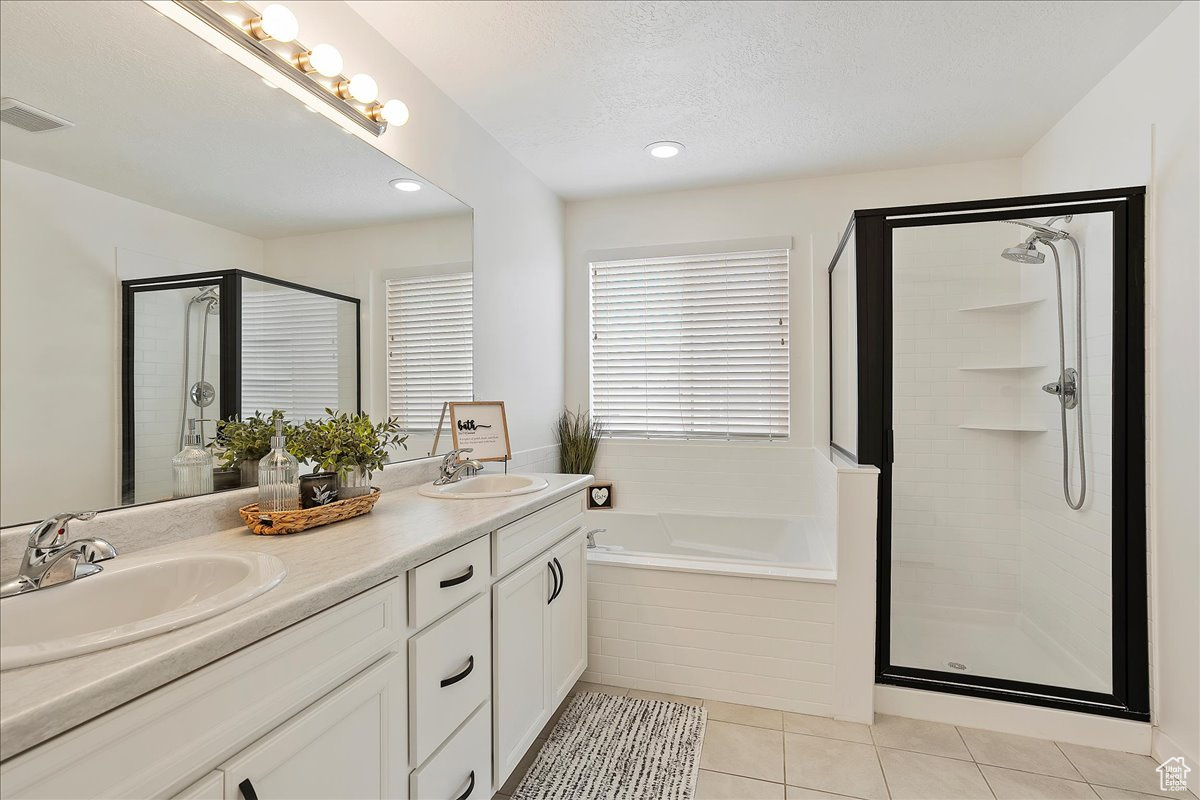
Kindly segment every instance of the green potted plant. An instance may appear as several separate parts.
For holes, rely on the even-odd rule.
[[[327,418],[308,420],[299,426],[295,434],[295,455],[312,463],[316,472],[337,473],[339,480],[338,499],[344,499],[370,493],[369,479],[372,473],[382,469],[388,459],[391,449],[397,447],[407,448],[406,441],[409,436],[400,434],[399,421],[393,417],[375,425],[366,413],[349,414],[326,409]]]
[[[590,474],[604,430],[602,423],[591,418],[587,412],[577,411],[573,413],[565,409],[557,419],[555,432],[560,451],[560,469],[566,474]]]
[[[217,431],[212,443],[215,450],[222,453],[221,464],[224,469],[239,469],[241,487],[257,486],[259,460],[271,451],[270,439],[275,435],[275,420],[283,418],[285,412],[275,409],[266,417],[259,411],[244,419],[236,417],[217,421]],[[285,422],[284,433],[290,439],[295,431],[295,427]]]

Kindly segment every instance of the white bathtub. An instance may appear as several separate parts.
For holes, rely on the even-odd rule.
[[[596,547],[588,550],[588,562],[666,570],[674,570],[801,580],[833,583],[836,577],[833,556],[828,545],[834,532],[825,529],[833,522],[814,517],[736,516],[677,513],[629,513],[605,510],[586,512],[587,530],[606,529],[595,535]]]

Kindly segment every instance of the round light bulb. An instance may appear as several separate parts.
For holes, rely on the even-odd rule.
[[[345,94],[357,101],[363,103],[372,103],[378,98],[378,87],[376,81],[367,74],[360,73],[353,75],[345,85]]]
[[[678,155],[684,150],[684,146],[678,142],[666,141],[651,143],[644,149],[652,156],[656,158],[665,159],[674,157]]]
[[[414,192],[419,191],[422,187],[420,182],[410,179],[395,179],[389,182],[392,187],[400,191],[407,192]]]
[[[331,45],[322,43],[315,46],[307,55],[307,64],[310,69],[326,77],[337,77],[343,69],[343,59],[339,51]]]
[[[298,22],[294,14],[284,6],[279,4],[271,4],[264,8],[258,23],[258,27],[266,37],[281,42],[289,42],[294,40],[298,34]]]
[[[379,117],[389,125],[402,126],[407,123],[410,117],[409,109],[405,103],[396,99],[392,99],[383,104],[379,112]]]

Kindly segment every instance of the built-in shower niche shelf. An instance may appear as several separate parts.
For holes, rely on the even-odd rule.
[[[963,365],[956,368],[961,371],[1015,371],[1039,369],[1045,368],[1048,365],[1042,364],[978,364],[976,365]]]
[[[968,422],[958,425],[961,429],[989,431],[1030,432],[1047,432],[1047,427],[1040,423],[1032,421],[1024,422],[1003,422],[984,421],[982,422]]]
[[[1036,304],[1043,302],[1044,298],[1036,298],[1034,299],[1029,299],[985,304],[959,308],[959,312],[994,311],[1012,311],[1023,310]]]

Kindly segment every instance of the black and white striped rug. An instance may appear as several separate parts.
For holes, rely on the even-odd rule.
[[[516,800],[693,800],[707,715],[703,708],[670,702],[632,698],[587,692],[578,694],[563,713],[532,765],[511,797]]]

